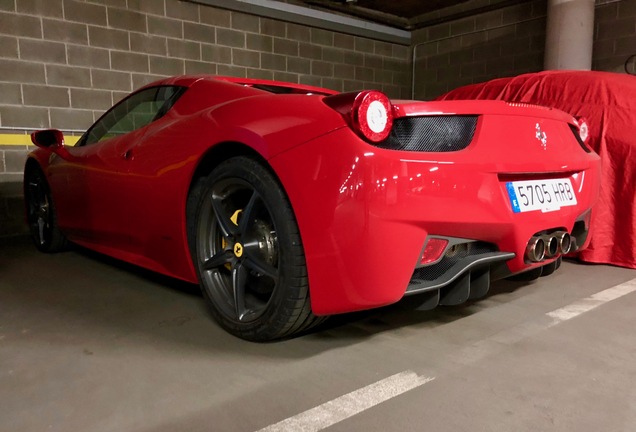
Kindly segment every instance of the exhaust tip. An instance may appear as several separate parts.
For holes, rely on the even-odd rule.
[[[539,262],[543,260],[545,256],[546,249],[546,245],[544,240],[540,237],[532,237],[528,243],[526,250],[526,256],[529,261],[534,262]]]
[[[566,254],[570,252],[572,245],[572,241],[571,237],[568,232],[564,232],[560,234],[559,241],[559,252],[562,254]]]
[[[555,236],[550,236],[552,237],[547,237],[547,243],[545,252],[545,256],[549,258],[551,258],[555,256],[559,251],[560,243],[559,239]]]

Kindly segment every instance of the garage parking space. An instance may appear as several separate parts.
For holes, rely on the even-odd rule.
[[[565,261],[560,272],[532,283],[496,282],[489,297],[472,304],[423,312],[405,310],[398,305],[374,311],[336,317],[312,333],[286,341],[263,344],[245,342],[227,334],[211,320],[196,286],[158,276],[81,249],[51,256],[39,254],[25,238],[3,240],[0,249],[0,394],[3,429],[14,431],[51,430],[203,431],[312,430],[438,430],[442,431],[479,430],[606,430],[629,431],[636,420],[634,405],[635,351],[632,335],[636,285],[633,270]],[[592,310],[582,313],[591,302],[585,299],[602,292]],[[559,319],[546,315],[557,309]]]
[[[382,2],[365,0],[0,0],[0,432],[307,432],[311,431],[586,432],[636,430],[636,265],[634,203],[635,142],[628,126],[636,122],[631,105],[636,85],[636,0],[467,0]],[[516,80],[554,69],[571,69],[591,80],[598,94],[567,78],[550,88],[516,83],[517,97],[503,88],[503,76]],[[408,299],[386,307],[333,316],[319,325],[312,312],[358,310],[390,303],[406,293],[428,298],[428,304],[463,304],[416,311]],[[502,92],[501,101],[452,100],[452,93],[487,81]],[[548,192],[558,184],[575,193],[562,203]],[[525,186],[541,204],[519,204]],[[610,91],[599,84],[603,80],[621,82]],[[206,305],[197,276],[216,315]],[[560,105],[569,91],[573,105]],[[80,243],[127,262],[76,245]],[[599,111],[589,116],[581,106]]]

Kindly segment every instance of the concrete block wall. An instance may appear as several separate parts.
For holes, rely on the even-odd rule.
[[[480,82],[499,77],[537,71],[543,69],[543,56],[545,44],[546,12],[547,4],[545,0],[536,0],[477,15],[436,25],[414,32],[413,37],[416,48],[414,88],[416,99],[431,99],[450,90],[463,85]]]
[[[0,182],[0,237],[10,236],[18,234],[22,234],[27,232],[27,227],[24,218],[24,205],[21,180],[16,180],[12,181],[6,181]]]
[[[410,86],[408,74],[408,47],[278,21],[179,0],[0,0],[0,127],[82,129],[90,125],[104,110],[132,90],[161,77],[189,73],[202,73],[282,80],[327,87],[340,91],[367,88],[380,88],[395,98],[407,94]]]
[[[31,146],[24,144],[18,145],[14,144],[10,145],[4,145],[0,144],[0,237],[11,235],[20,234],[27,232],[27,228],[24,221],[24,210],[22,180],[22,172],[26,155],[30,150]],[[2,141],[2,132],[6,132],[0,129],[0,141]]]
[[[15,212],[16,207],[21,207],[21,176],[25,157],[31,147],[22,141],[16,146],[2,142],[3,133],[25,133],[34,129],[51,127],[69,131],[83,131],[108,108],[132,90],[165,76],[194,73],[201,73],[281,80],[347,91],[373,88],[382,90],[393,97],[407,97],[410,93],[409,47],[298,25],[179,0],[0,0],[0,186],[0,236],[24,230],[21,212]]]
[[[462,85],[481,82],[496,78],[543,70],[547,0],[536,0],[457,20],[431,26],[414,32],[413,37],[416,48],[414,85],[416,99],[430,99]],[[624,72],[624,65],[629,56],[636,53],[636,0],[597,0],[595,10],[595,26],[592,70]],[[636,59],[631,66],[631,70],[636,70]]]
[[[593,69],[598,70],[625,73],[625,64],[631,55],[636,55],[636,0],[622,0],[617,2],[600,2],[595,9],[595,27],[593,53]],[[628,65],[628,69],[632,73],[636,73],[636,58],[632,58]]]
[[[92,123],[103,111],[132,90],[163,76],[186,73],[204,73],[284,80],[348,91],[366,88],[379,88],[393,97],[411,98],[411,48],[225,10],[181,0],[0,0],[0,138],[6,133],[24,133],[37,128],[54,127],[78,133]],[[429,99],[458,86],[498,77],[542,70],[543,64],[547,0],[535,0],[493,11],[435,25],[413,32],[415,52],[415,98]],[[636,52],[636,0],[596,0],[593,69],[622,72],[626,59]],[[25,139],[16,144],[0,143],[0,236],[25,231],[22,219],[21,174],[25,156],[30,148]],[[460,13],[470,6],[487,6],[491,0],[475,0],[446,9],[445,13]],[[437,12],[430,18],[444,18]]]

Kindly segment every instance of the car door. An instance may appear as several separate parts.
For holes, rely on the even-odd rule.
[[[162,108],[165,103],[165,86],[148,88],[132,94],[109,110],[87,131],[74,147],[68,147],[68,156],[64,158],[57,156],[50,164],[51,181],[52,189],[65,188],[66,192],[60,195],[61,199],[67,201],[58,203],[58,217],[60,225],[72,241],[99,244],[103,248],[127,250],[130,244],[130,203],[134,199],[128,186],[129,180],[129,161],[132,156],[130,152],[131,145],[140,140],[148,130],[149,125],[163,115]]]
[[[169,126],[180,119],[180,115],[170,110],[186,89],[185,87],[164,87],[157,95],[157,100],[163,102],[155,122],[139,140],[126,142],[126,147],[122,149],[128,155],[126,167],[127,177],[127,190],[131,197],[128,207],[130,216],[131,252],[139,256],[153,260],[154,254],[165,248],[173,248],[174,237],[166,227],[180,226],[169,218],[164,206],[172,208],[179,205],[174,198],[179,195],[175,190],[180,190],[183,182],[176,181],[172,174],[186,161],[179,159],[178,154],[183,154],[183,132]],[[176,148],[181,149],[175,156]]]

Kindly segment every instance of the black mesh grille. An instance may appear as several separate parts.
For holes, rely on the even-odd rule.
[[[443,115],[443,116],[402,117],[395,119],[391,133],[387,139],[377,145],[394,150],[424,152],[449,152],[461,150],[467,147],[473,139],[478,116]]]
[[[482,242],[470,242],[472,243],[462,244],[466,247],[457,248],[456,252],[447,252],[440,262],[432,265],[416,269],[411,280],[411,284],[417,284],[423,281],[434,281],[438,279],[442,276],[457,263],[468,257],[492,252],[496,251],[496,247],[488,243]]]

